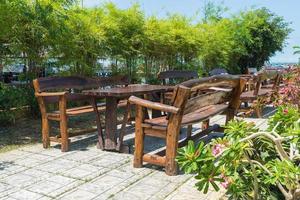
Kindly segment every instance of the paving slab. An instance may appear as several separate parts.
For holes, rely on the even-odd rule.
[[[41,144],[23,147],[19,149],[0,154],[0,198],[8,200],[31,199],[47,200],[54,199],[95,200],[99,199],[124,200],[128,199],[133,200],[158,200],[162,199],[171,200],[183,200],[187,199],[208,200],[216,200],[220,198],[224,195],[224,191],[216,192],[210,191],[206,194],[199,192],[194,186],[196,181],[192,175],[188,175],[180,174],[176,176],[167,176],[164,172],[162,167],[146,165],[142,168],[133,168],[133,155],[102,151],[96,148],[96,133],[86,136],[87,142],[80,143],[80,138],[75,139],[76,144],[72,143],[70,151],[65,153],[61,152],[59,145],[52,145],[52,147],[47,149],[43,149]],[[147,151],[154,151],[158,148],[163,148],[164,142],[159,139],[147,138]],[[255,123],[257,127],[262,129],[266,128],[267,119],[246,118],[246,121],[251,121]],[[125,143],[132,146],[134,135],[134,130],[133,126],[127,126],[128,134],[125,138]],[[225,117],[221,115],[211,118],[211,123],[217,123],[221,125],[225,124]],[[193,131],[200,131],[201,123],[193,126]],[[182,133],[185,133],[186,129],[182,129]]]

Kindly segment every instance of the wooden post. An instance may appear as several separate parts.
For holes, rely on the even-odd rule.
[[[60,119],[60,123],[61,141],[61,151],[64,152],[68,151],[69,147],[69,140],[67,126],[68,128],[67,123],[66,106],[67,106],[66,97],[65,95],[61,96],[60,95],[59,101],[59,105]]]
[[[144,116],[143,111],[143,107],[139,105],[136,105],[136,110],[135,129],[135,143],[134,162],[134,167],[138,168],[142,167],[143,162],[144,140],[144,131],[142,125],[143,120]]]
[[[40,97],[37,98],[39,103],[41,113],[42,121],[42,138],[43,146],[44,148],[48,148],[50,145],[50,141],[49,126],[49,122],[47,116],[46,110],[46,106],[42,98]]]
[[[166,174],[169,175],[176,175],[177,173],[177,164],[175,160],[177,153],[178,144],[178,140],[184,109],[186,103],[190,93],[190,89],[183,86],[179,86],[177,90],[177,94],[173,105],[174,106],[180,109],[177,114],[171,114],[169,120],[167,128],[166,143]]]
[[[47,111],[45,102],[43,98],[44,97],[37,97],[37,99],[39,106],[41,114],[42,120],[42,138],[43,146],[44,148],[48,148],[50,145],[50,141],[49,126],[49,122],[47,116]],[[39,91],[39,84],[37,80],[33,80],[33,84],[35,91]]]
[[[116,149],[116,140],[117,122],[117,98],[115,97],[107,97],[106,100],[105,122],[105,132],[106,136],[105,141],[105,149],[115,151]]]
[[[233,95],[230,102],[229,101],[229,106],[226,115],[226,124],[231,120],[233,119],[235,115],[237,110],[240,106],[241,105],[240,96],[243,91],[247,81],[245,79],[241,78],[240,79],[238,84],[234,90],[232,91],[232,95]]]

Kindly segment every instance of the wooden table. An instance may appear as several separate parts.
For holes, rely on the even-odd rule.
[[[85,94],[91,96],[95,98],[106,98],[105,126],[105,131],[106,135],[105,140],[103,145],[103,149],[113,151],[120,151],[122,147],[121,147],[123,138],[119,138],[119,140],[117,143],[117,111],[118,101],[122,99],[126,99],[133,95],[139,95],[150,94],[156,92],[164,93],[173,90],[173,86],[153,85],[130,85],[126,87],[121,87],[102,89],[97,89],[84,91]],[[98,132],[102,131],[98,124],[97,123],[98,128]],[[97,113],[97,114],[99,118],[99,113]]]

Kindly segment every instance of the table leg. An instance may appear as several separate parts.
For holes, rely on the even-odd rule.
[[[91,102],[92,105],[95,113],[96,115],[96,122],[98,134],[98,141],[97,146],[98,148],[103,150],[104,148],[104,143],[102,129],[100,117],[100,114],[98,110],[96,98],[94,97],[92,97]]]
[[[127,102],[126,108],[124,114],[121,128],[119,137],[117,147],[117,151],[127,153],[129,153],[129,147],[127,147],[123,145],[123,141],[126,130],[126,125],[128,122],[128,115],[130,112],[131,106],[129,102]]]
[[[106,103],[105,122],[105,132],[106,136],[105,141],[105,149],[108,150],[116,150],[116,140],[117,122],[117,98],[113,97],[106,97]]]

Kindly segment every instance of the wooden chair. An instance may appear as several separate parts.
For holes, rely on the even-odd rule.
[[[161,80],[162,84],[165,85],[173,85],[174,83],[177,84],[184,81],[191,79],[198,78],[198,74],[196,71],[182,70],[172,70],[170,71],[164,71],[159,73],[158,75],[158,79]]]
[[[216,68],[214,69],[209,72],[209,76],[221,75],[224,74],[222,75],[227,74],[228,74],[227,70],[222,68]]]
[[[136,105],[135,134],[135,142],[134,167],[142,167],[143,163],[144,162],[165,167],[166,174],[171,175],[175,175],[177,172],[177,165],[175,159],[178,146],[186,145],[188,139],[197,139],[202,135],[216,129],[216,126],[206,127],[198,134],[192,136],[189,132],[184,142],[179,144],[179,135],[181,127],[187,126],[204,121],[209,125],[209,119],[218,114],[225,112],[226,114],[226,121],[233,119],[236,109],[238,109],[240,102],[240,95],[243,89],[245,81],[238,76],[222,75],[200,79],[195,79],[185,82],[178,86],[176,88],[173,93],[172,105],[168,105],[150,101],[133,96],[129,97],[129,102]],[[144,136],[149,136],[161,138],[166,141],[166,150],[153,155],[144,153]],[[144,114],[144,108],[149,108],[167,112],[167,115],[161,117],[149,119],[145,119]],[[191,96],[192,92],[197,95]]]
[[[96,99],[80,93],[81,90],[91,89],[95,88],[120,85],[128,85],[129,82],[127,77],[123,76],[96,78],[92,78],[73,76],[67,77],[54,77],[40,78],[33,80],[33,82],[35,93],[40,109],[42,121],[42,139],[44,148],[48,148],[50,145],[50,141],[58,142],[61,143],[61,151],[68,151],[70,142],[69,137],[75,135],[69,135],[68,130],[68,118],[86,114],[96,112],[96,119],[98,131],[102,135],[99,135],[99,139],[103,139],[102,130],[100,122],[99,112],[105,112],[105,103],[97,104]],[[54,137],[50,137],[49,128],[49,120],[58,121],[60,125],[60,135]],[[88,102],[90,105],[68,108],[67,107],[68,102],[73,102],[78,101]],[[49,104],[58,104],[58,111],[48,111],[47,106]],[[127,102],[120,102],[118,106],[126,106]],[[76,133],[76,135],[87,133],[89,131],[85,131],[81,133]],[[104,143],[99,140],[100,145]],[[92,130],[91,132],[96,130]]]
[[[252,111],[250,107],[248,107],[249,102],[250,103],[258,103],[259,100],[269,95],[270,94],[278,91],[280,85],[281,75],[276,71],[272,71],[264,70],[255,75],[254,75],[247,81],[250,81],[254,83],[254,90],[250,90],[244,91],[241,95],[241,100],[245,105],[245,107],[239,109],[239,112],[243,112],[247,115],[251,113]],[[254,107],[255,114],[256,112],[257,117],[261,118],[262,116],[262,109],[264,105],[258,105]],[[272,82],[271,86],[267,85],[264,88],[263,83],[267,81],[268,81]]]
[[[159,73],[158,75],[158,79],[162,81],[160,82],[164,85],[174,85],[188,80],[193,79],[199,78],[197,71],[185,70],[172,70],[168,71],[164,71]],[[170,103],[173,93],[171,92],[166,92],[168,93],[161,94],[161,103]],[[192,131],[192,127],[191,124],[188,128],[188,131]]]
[[[194,79],[199,77],[197,72],[196,71],[186,70],[172,70],[168,71],[165,71],[161,72],[158,74],[158,78],[161,82],[162,85],[175,85],[187,80]],[[161,103],[169,103],[169,102],[172,98],[172,92],[168,92],[161,95]]]

